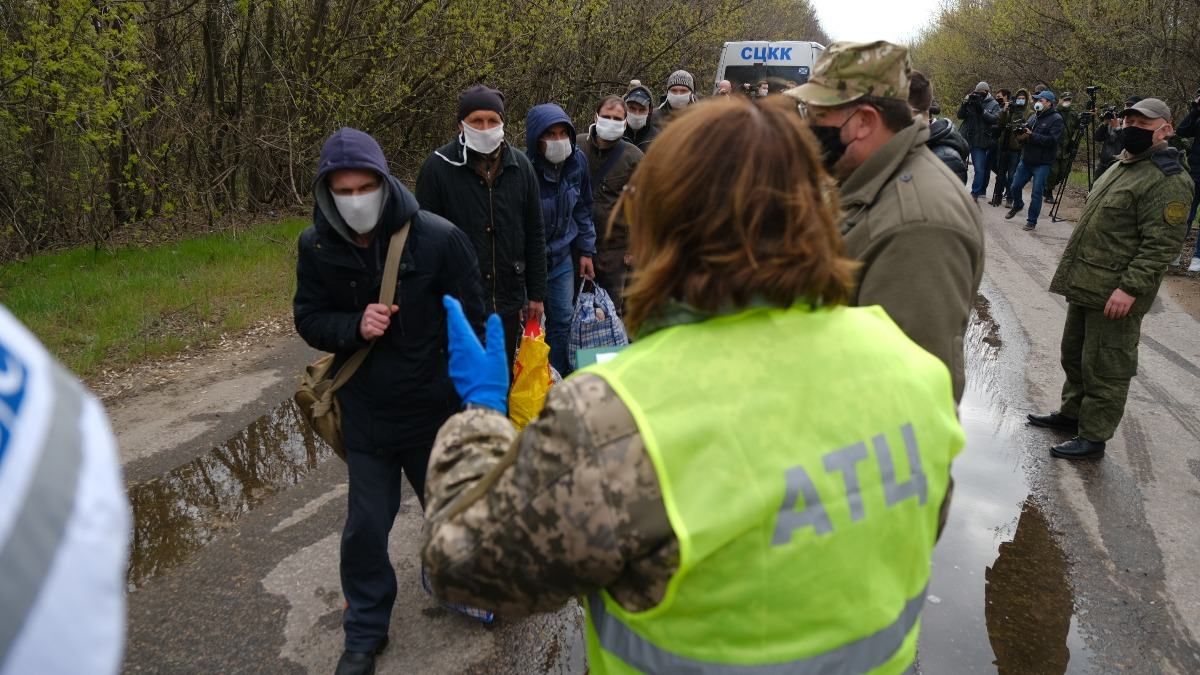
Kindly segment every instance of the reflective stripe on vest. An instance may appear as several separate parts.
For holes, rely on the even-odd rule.
[[[0,574],[5,582],[0,584],[0,664],[4,663],[53,566],[54,559],[67,530],[67,524],[73,510],[80,476],[82,457],[81,415],[83,406],[83,394],[78,384],[62,369],[56,365],[51,367],[48,380],[51,385],[53,401],[47,432],[23,503],[4,546],[0,551]]]
[[[822,654],[785,663],[754,665],[735,665],[697,661],[665,650],[644,639],[618,619],[607,612],[604,600],[597,592],[588,597],[588,609],[595,633],[602,647],[633,667],[645,673],[662,673],[706,675],[821,675],[833,673],[864,673],[883,665],[899,650],[911,630],[917,625],[927,590],[923,589],[920,593],[909,600],[895,622],[873,634]]]

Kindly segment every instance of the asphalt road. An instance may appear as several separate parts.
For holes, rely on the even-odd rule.
[[[986,204],[987,272],[969,342],[969,388],[962,410],[969,445],[954,469],[958,485],[950,521],[938,549],[923,625],[919,665],[923,673],[1200,673],[1200,586],[1195,582],[1200,550],[1200,365],[1198,323],[1169,298],[1161,297],[1144,323],[1139,367],[1125,420],[1101,462],[1070,463],[1048,456],[1056,434],[1024,426],[1025,413],[1055,409],[1062,380],[1057,354],[1065,303],[1045,290],[1072,224],[1043,222],[1033,234]],[[346,491],[345,468],[305,432],[287,401],[297,372],[317,355],[291,336],[266,342],[232,356],[216,354],[182,369],[175,382],[110,403],[137,520],[130,581],[127,671],[174,673],[331,673],[341,648],[338,542]],[[578,606],[553,614],[483,626],[439,608],[420,588],[417,551],[422,517],[410,492],[393,531],[391,549],[400,585],[388,649],[379,662],[379,673],[585,673]]]

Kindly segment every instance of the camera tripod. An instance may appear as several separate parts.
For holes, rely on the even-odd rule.
[[[1063,195],[1080,148],[1081,142],[1084,141],[1087,164],[1087,184],[1089,192],[1097,176],[1092,175],[1096,157],[1096,150],[1093,139],[1096,124],[1095,105],[1095,98],[1089,101],[1087,110],[1081,114],[1079,124],[1069,142],[1065,154],[1072,159],[1067,166],[1067,172],[1055,190],[1053,207],[1050,212],[1051,222],[1060,222],[1067,219],[1058,217]]]

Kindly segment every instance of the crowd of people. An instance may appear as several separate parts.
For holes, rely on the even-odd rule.
[[[983,196],[996,173],[990,204],[1010,203],[1009,218],[1024,210],[1023,188],[1033,181],[1026,230],[1034,229],[1049,189],[1070,171],[1071,97],[1040,86],[1013,94],[981,82],[959,107],[961,129],[939,116],[930,79],[912,70],[907,48],[881,41],[830,44],[803,85],[740,96],[725,81],[702,103],[690,72],[671,73],[661,101],[641,82],[597,102],[585,130],[552,101],[526,111],[524,150],[509,144],[505,95],[481,84],[459,94],[456,135],[425,160],[412,191],[393,175],[379,142],[360,129],[338,129],[324,143],[313,184],[314,218],[299,240],[294,316],[297,333],[314,348],[335,354],[333,368],[363,358],[337,396],[349,483],[340,565],[345,640],[336,675],[369,675],[386,645],[398,585],[387,544],[406,477],[425,512],[420,582],[444,605],[483,621],[555,609],[571,598],[584,598],[589,672],[906,672],[913,665],[932,558],[954,491],[949,467],[966,442],[956,411],[965,386],[964,338],[984,270]],[[1069,301],[1061,346],[1065,378],[1060,409],[1028,421],[1072,436],[1049,450],[1063,459],[1098,459],[1122,418],[1143,317],[1194,216],[1195,148],[1190,179],[1170,140],[1200,127],[1200,92],[1177,132],[1161,99],[1139,99],[1101,126],[1120,143],[1094,187],[1049,288]],[[634,344],[552,387],[540,416],[519,432],[507,417],[513,357],[525,323],[544,319],[552,365],[570,376],[567,335],[574,295],[585,278],[613,294]],[[0,400],[16,416],[13,362],[49,383],[58,371],[22,335],[4,351],[8,370]],[[0,460],[54,449],[0,419]],[[94,403],[60,382],[58,398],[95,416]],[[43,568],[22,566],[32,590],[55,581]],[[86,452],[111,453],[104,432]],[[114,523],[128,513],[98,502]],[[120,608],[110,588],[106,611]],[[968,155],[976,175],[968,190]],[[33,594],[12,596],[33,607]]]

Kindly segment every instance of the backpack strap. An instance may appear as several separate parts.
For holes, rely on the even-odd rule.
[[[384,270],[379,303],[389,306],[393,303],[398,276],[400,260],[410,230],[411,218],[402,228],[392,235],[389,245]],[[330,394],[337,391],[350,379],[365,360],[376,341],[372,341],[368,346],[362,348],[353,354],[338,370],[329,389]]]

